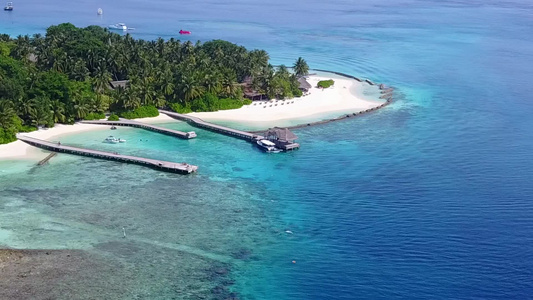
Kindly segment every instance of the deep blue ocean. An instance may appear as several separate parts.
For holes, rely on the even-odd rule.
[[[129,266],[132,292],[123,299],[223,299],[234,295],[242,299],[527,299],[533,297],[533,78],[533,4],[526,1],[366,1],[344,0],[318,1],[241,0],[213,1],[45,1],[14,1],[15,11],[0,14],[0,32],[16,35],[43,32],[50,25],[69,21],[79,26],[128,23],[135,38],[177,37],[203,41],[219,39],[269,51],[272,63],[291,65],[298,56],[304,57],[312,68],[339,71],[396,87],[395,103],[378,112],[329,124],[295,130],[302,149],[288,154],[266,155],[245,142],[197,129],[198,139],[185,141],[136,129],[118,129],[129,144],[120,146],[121,152],[200,165],[198,174],[191,176],[164,174],[140,167],[63,155],[54,158],[48,166],[37,168],[34,162],[18,161],[0,162],[0,245],[5,247],[83,249]],[[65,138],[62,142],[106,150],[114,146],[100,143],[109,131],[95,131]],[[163,126],[189,130],[188,125],[176,122]],[[180,29],[193,31],[189,37],[177,36]],[[128,230],[128,240],[122,239],[122,226]],[[98,6],[104,9],[104,16],[96,16]]]

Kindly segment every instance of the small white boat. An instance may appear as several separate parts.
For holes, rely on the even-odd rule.
[[[119,139],[116,138],[112,136],[107,137],[104,141],[105,143],[109,143],[114,144],[119,143]]]
[[[108,29],[121,30],[125,31],[129,30],[133,30],[135,28],[127,27],[125,23],[116,23],[118,24],[109,25]]]
[[[102,8],[98,8],[97,13],[97,15],[102,15],[103,13],[103,12]]]
[[[12,11],[13,9],[13,3],[11,2],[7,2],[6,6],[4,8],[5,11]]]
[[[263,151],[271,153],[278,153],[282,151],[274,146],[276,144],[268,140],[262,139],[264,140],[259,140],[258,139],[257,144]]]
[[[118,138],[119,143],[124,143],[127,141],[124,139],[119,138],[119,140]]]

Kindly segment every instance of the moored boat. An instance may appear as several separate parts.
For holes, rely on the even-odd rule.
[[[259,148],[266,152],[273,153],[278,153],[282,151],[282,150],[275,147],[276,146],[275,143],[272,142],[268,140],[263,139],[257,141],[257,146],[258,144]]]
[[[108,28],[110,29],[117,30],[121,30],[125,31],[129,30],[133,30],[135,28],[129,27],[127,27],[125,23],[116,23],[118,24],[109,25]]]
[[[127,141],[125,139],[119,138],[118,139],[119,143],[124,143]]]
[[[11,2],[7,2],[6,6],[4,8],[5,11],[12,11],[13,9],[13,3]]]
[[[119,143],[119,139],[116,138],[112,136],[107,137],[104,141],[105,143],[109,143],[114,144]]]
[[[98,8],[97,13],[97,15],[102,15],[103,13],[103,9],[102,8]]]

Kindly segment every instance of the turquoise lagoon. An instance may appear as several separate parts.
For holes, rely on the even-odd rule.
[[[522,1],[316,1],[242,1],[177,3],[173,1],[118,1],[104,5],[86,1],[57,1],[53,5],[32,0],[15,4],[15,11],[0,17],[0,29],[12,35],[41,32],[49,25],[68,21],[80,26],[124,22],[137,29],[130,33],[137,38],[175,37],[179,29],[192,30],[192,40],[226,39],[252,48],[264,48],[270,53],[273,64],[291,64],[299,55],[307,59],[312,68],[335,70],[395,86],[398,92],[396,103],[382,110],[362,117],[296,130],[302,149],[288,154],[266,155],[243,141],[196,129],[199,137],[188,142],[146,131],[122,128],[112,133],[128,140],[124,146],[100,143],[110,131],[97,131],[61,138],[64,143],[174,161],[183,161],[200,166],[198,174],[188,176],[168,174],[132,165],[61,155],[42,168],[25,161],[0,163],[0,243],[3,247],[83,249],[126,266],[123,284],[133,286],[124,299],[203,299],[236,297],[248,299],[523,299],[533,294],[531,279],[533,260],[532,182],[533,177],[532,86],[528,80],[533,77],[532,5]],[[188,125],[174,121],[163,126],[189,130]],[[105,10],[102,18],[95,16],[98,6]],[[121,238],[123,226],[128,238]]]

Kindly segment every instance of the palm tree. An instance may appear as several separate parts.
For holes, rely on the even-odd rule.
[[[296,75],[299,76],[304,76],[309,74],[309,67],[306,61],[301,57],[299,57],[296,61],[294,65],[294,70]]]
[[[15,58],[23,61],[27,61],[31,50],[30,41],[29,37],[27,35],[23,36],[19,35],[16,40],[16,45],[12,51],[11,50],[11,55]]]
[[[262,69],[268,65],[269,56],[268,53],[264,50],[254,50],[249,53],[249,55],[250,75],[255,76],[259,74],[262,70]]]
[[[236,92],[238,88],[238,84],[236,83],[235,82],[234,78],[227,74],[224,74],[221,83],[221,94],[225,97],[234,97]]]
[[[82,119],[86,117],[89,112],[89,111],[88,107],[86,103],[82,101],[81,101],[74,105],[74,107],[75,115],[77,119]]]
[[[220,81],[221,81],[219,74],[211,72],[212,73],[205,74],[203,77],[203,85],[206,91],[215,95],[219,93],[221,89],[221,85]]]
[[[51,104],[51,108],[53,116],[54,123],[58,123],[65,122],[66,117],[65,116],[65,110],[64,106],[62,102],[58,100],[54,100]]]
[[[19,115],[25,116],[23,117],[27,119],[30,115],[34,113],[35,109],[35,105],[37,101],[33,99],[23,98],[18,101],[18,106],[19,104],[18,111]]]
[[[156,81],[157,90],[161,92],[162,93],[157,93],[163,95],[167,97],[168,96],[172,95],[174,92],[174,87],[175,87],[172,81],[173,79],[173,75],[169,68],[167,67],[163,69],[162,71],[163,67],[158,67],[156,73],[155,78],[158,78],[157,83]]]
[[[283,80],[288,80],[290,74],[286,66],[284,65],[280,65],[276,73],[279,77],[285,79]]]
[[[129,88],[131,89],[126,90],[123,96],[123,107],[126,109],[135,109],[139,107],[141,103],[140,102],[139,97],[137,96],[134,88]]]
[[[96,97],[93,102],[94,110],[97,112],[102,113],[108,110],[109,108],[110,97],[108,95],[102,94],[96,94]]]
[[[100,93],[101,93],[106,90],[109,85],[109,83],[111,80],[111,76],[109,72],[104,68],[98,67],[95,72],[95,75],[91,78],[92,80],[92,85],[95,92]]]
[[[13,103],[11,101],[5,100],[1,100],[0,103],[0,123],[1,127],[5,128],[10,124],[11,124],[13,118],[16,114]]]
[[[178,90],[186,101],[192,100],[193,99],[200,98],[204,93],[204,87],[200,85],[197,79],[192,76],[183,76],[181,82],[180,82]]]
[[[31,116],[31,124],[36,127],[43,125],[48,125],[52,126],[52,113],[54,113],[50,111],[47,106],[39,106],[34,112]]]

